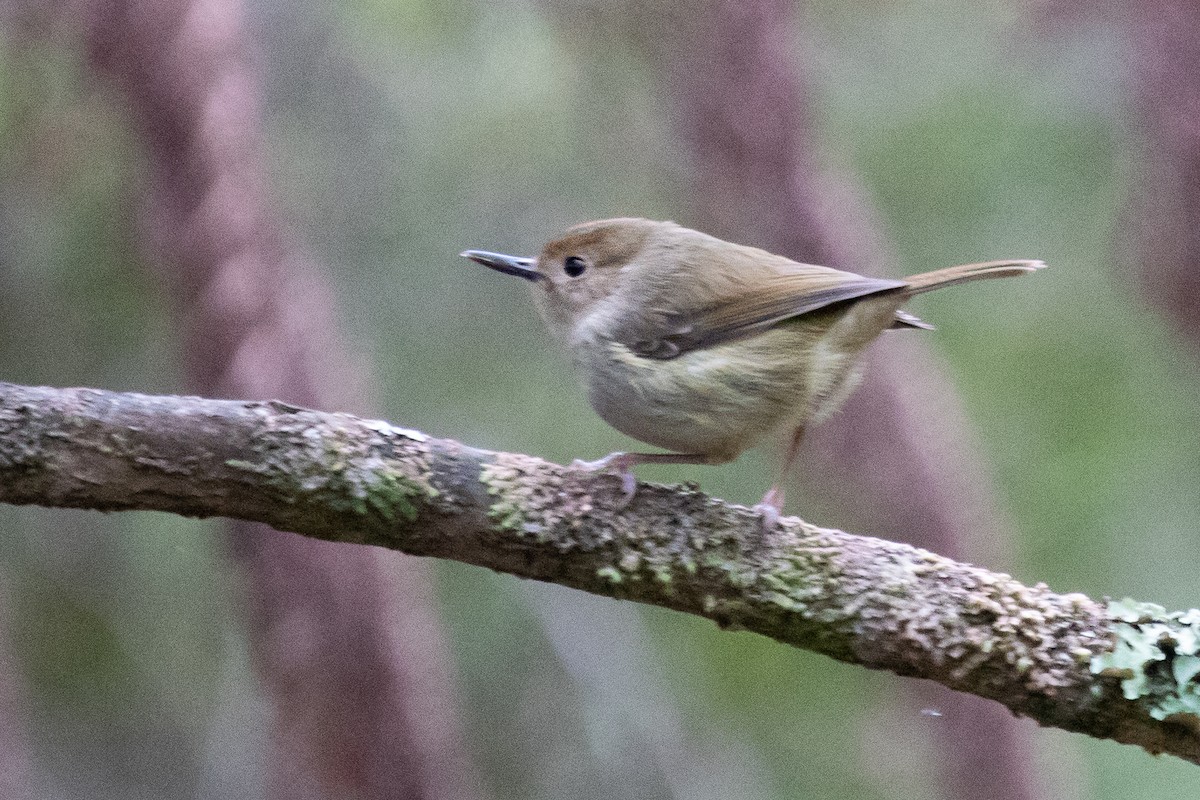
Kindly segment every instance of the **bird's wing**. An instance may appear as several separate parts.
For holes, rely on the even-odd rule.
[[[694,311],[669,313],[651,330],[642,329],[626,343],[634,353],[648,358],[671,359],[689,352],[751,336],[776,324],[841,302],[907,286],[903,281],[868,278],[822,267],[796,264],[794,270],[774,275],[756,287],[754,292],[736,291]]]

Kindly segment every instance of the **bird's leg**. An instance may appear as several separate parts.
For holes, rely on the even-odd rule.
[[[787,447],[777,479],[774,484],[754,507],[762,516],[764,529],[771,530],[775,527],[782,513],[785,499],[784,483],[788,476],[798,456],[805,429],[801,426],[796,428]]]
[[[598,460],[588,462],[577,459],[571,463],[571,467],[588,471],[599,471],[612,472],[620,476],[626,504],[631,501],[636,491],[636,480],[632,469],[639,464],[713,464],[712,457],[702,454],[668,453],[644,453],[614,452]]]

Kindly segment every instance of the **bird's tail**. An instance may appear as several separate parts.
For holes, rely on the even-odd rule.
[[[913,295],[948,286],[975,280],[1016,276],[1046,267],[1043,262],[1035,260],[1001,260],[995,261],[962,265],[941,269],[904,278],[908,285],[904,290],[905,294]]]

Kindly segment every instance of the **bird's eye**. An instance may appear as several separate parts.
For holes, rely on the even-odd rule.
[[[578,256],[569,256],[564,261],[564,272],[570,277],[579,277],[585,270],[587,265],[584,259]]]

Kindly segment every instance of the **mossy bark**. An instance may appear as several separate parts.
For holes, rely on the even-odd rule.
[[[791,517],[765,533],[758,513],[705,496],[694,488],[642,484],[631,502],[625,504],[618,478],[564,468],[529,456],[479,450],[378,421],[302,409],[275,402],[237,402],[72,389],[31,388],[0,383],[0,502],[105,510],[151,509],[198,517],[222,516],[261,522],[303,535],[467,562],[503,572],[708,617],[724,628],[750,631],[851,663],[926,679],[1001,702],[1016,713],[1049,725],[1133,744],[1200,763],[1200,717],[1188,710],[1197,692],[1195,670],[1171,671],[1175,684],[1136,681],[1138,669],[1159,676],[1163,659],[1180,658],[1195,615],[1131,615],[1079,594],[1061,594],[903,544],[823,529]],[[1137,665],[1125,646],[1119,665],[1111,658],[1116,643],[1138,625],[1155,636]],[[1129,689],[1147,683],[1145,695]]]

